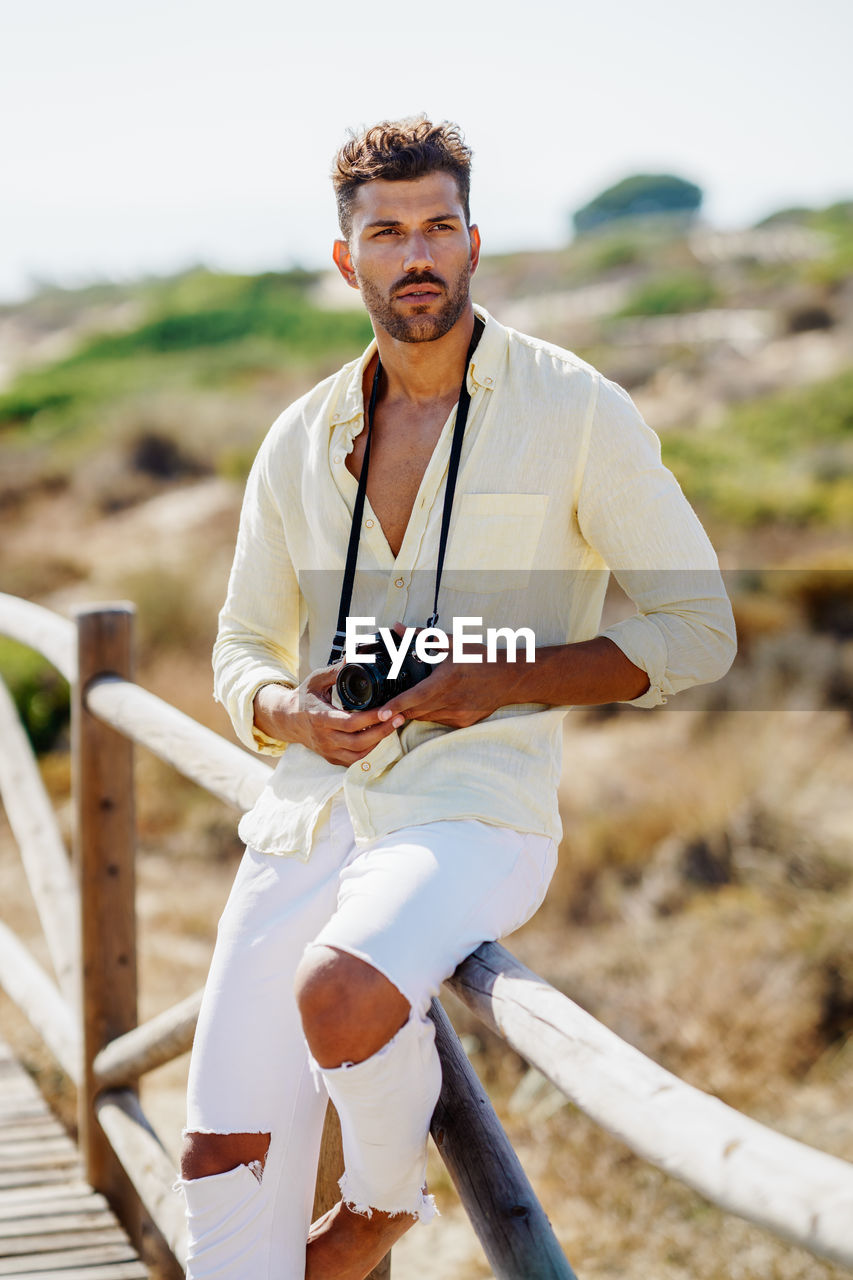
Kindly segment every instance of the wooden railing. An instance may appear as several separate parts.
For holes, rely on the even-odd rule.
[[[137,1026],[132,751],[138,742],[237,810],[248,809],[269,777],[270,767],[131,682],[132,607],[122,605],[82,609],[73,623],[18,598],[0,595],[0,632],[40,651],[71,683],[75,830],[73,871],[35,759],[8,692],[0,682],[0,789],[46,936],[56,982],[38,965],[8,925],[0,923],[0,983],[28,1017],[78,1089],[80,1142],[89,1181],[110,1199],[132,1236],[140,1239],[142,1205],[178,1260],[184,1255],[185,1233],[181,1201],[171,1190],[176,1170],[138,1103],[138,1078],[190,1048],[202,993]],[[459,999],[582,1110],[642,1156],[722,1207],[824,1257],[853,1266],[853,1165],[778,1134],[681,1081],[625,1043],[496,944],[484,944],[460,966],[447,985]],[[432,1004],[444,1082],[431,1131],[498,1280],[571,1280],[572,1271],[440,1004]],[[330,1108],[317,1184],[316,1212],[334,1202],[341,1163],[340,1144]],[[388,1260],[374,1272],[374,1278],[391,1274]]]

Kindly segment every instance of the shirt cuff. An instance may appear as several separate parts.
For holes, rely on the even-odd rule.
[[[252,737],[254,745],[259,753],[277,757],[281,756],[284,752],[289,744],[277,739],[270,737],[253,725],[252,728]]]
[[[254,724],[254,699],[259,689],[268,684],[277,684],[287,688],[295,688],[297,684],[282,667],[256,668],[241,680],[224,689],[215,679],[214,698],[225,706],[238,739],[249,749],[273,756],[280,756],[288,744],[272,738],[260,731]]]
[[[666,644],[659,630],[647,619],[641,615],[637,615],[614,624],[601,633],[615,643],[635,666],[646,672],[649,678],[649,688],[637,698],[623,700],[629,705],[641,708],[649,708],[666,703],[667,699],[664,691],[667,656]]]
[[[271,684],[279,685],[285,688],[292,689],[296,687],[293,683],[280,679],[267,679],[259,682],[252,693],[249,702],[249,713],[252,718],[250,729],[253,742],[259,753],[277,757],[281,756],[289,744],[279,739],[267,735],[254,724],[254,699],[257,693],[261,688]]]

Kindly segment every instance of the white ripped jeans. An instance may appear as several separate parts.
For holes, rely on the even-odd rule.
[[[435,1210],[423,1191],[429,1125],[440,1087],[440,1069],[427,1009],[445,977],[480,943],[510,933],[532,915],[544,896],[557,860],[552,839],[473,821],[445,821],[400,830],[358,848],[343,799],[338,796],[320,824],[308,862],[246,851],[222,917],[194,1044],[189,1076],[187,1132],[272,1135],[262,1175],[243,1164],[227,1172],[180,1183],[186,1197],[189,1234],[187,1277],[196,1280],[303,1280],[319,1145],[327,1098],[331,1096],[341,1120],[346,1171],[341,1183],[344,1200],[358,1211],[413,1212],[426,1221]],[[392,982],[412,1005],[409,1020],[389,1043],[364,1062],[323,1071],[309,1057],[293,992],[293,977],[306,946],[330,945],[366,961]]]

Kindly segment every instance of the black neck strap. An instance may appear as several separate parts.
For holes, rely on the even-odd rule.
[[[364,452],[353,513],[335,635],[329,659],[330,664],[338,662],[343,655],[346,633],[345,629],[353,592],[369,465],[371,437],[382,367],[378,359],[367,413],[367,432]],[[436,573],[433,612],[425,625],[435,627],[438,620],[438,597],[463,440],[470,404],[470,395],[467,384],[470,363],[485,326],[483,321],[475,317],[474,331],[467,355],[458,400],[445,490]]]

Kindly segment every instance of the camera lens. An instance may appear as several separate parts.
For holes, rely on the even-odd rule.
[[[352,711],[365,709],[371,706],[375,688],[375,681],[372,674],[364,666],[357,664],[347,664],[341,669],[336,682],[338,692],[342,703],[347,709]]]

